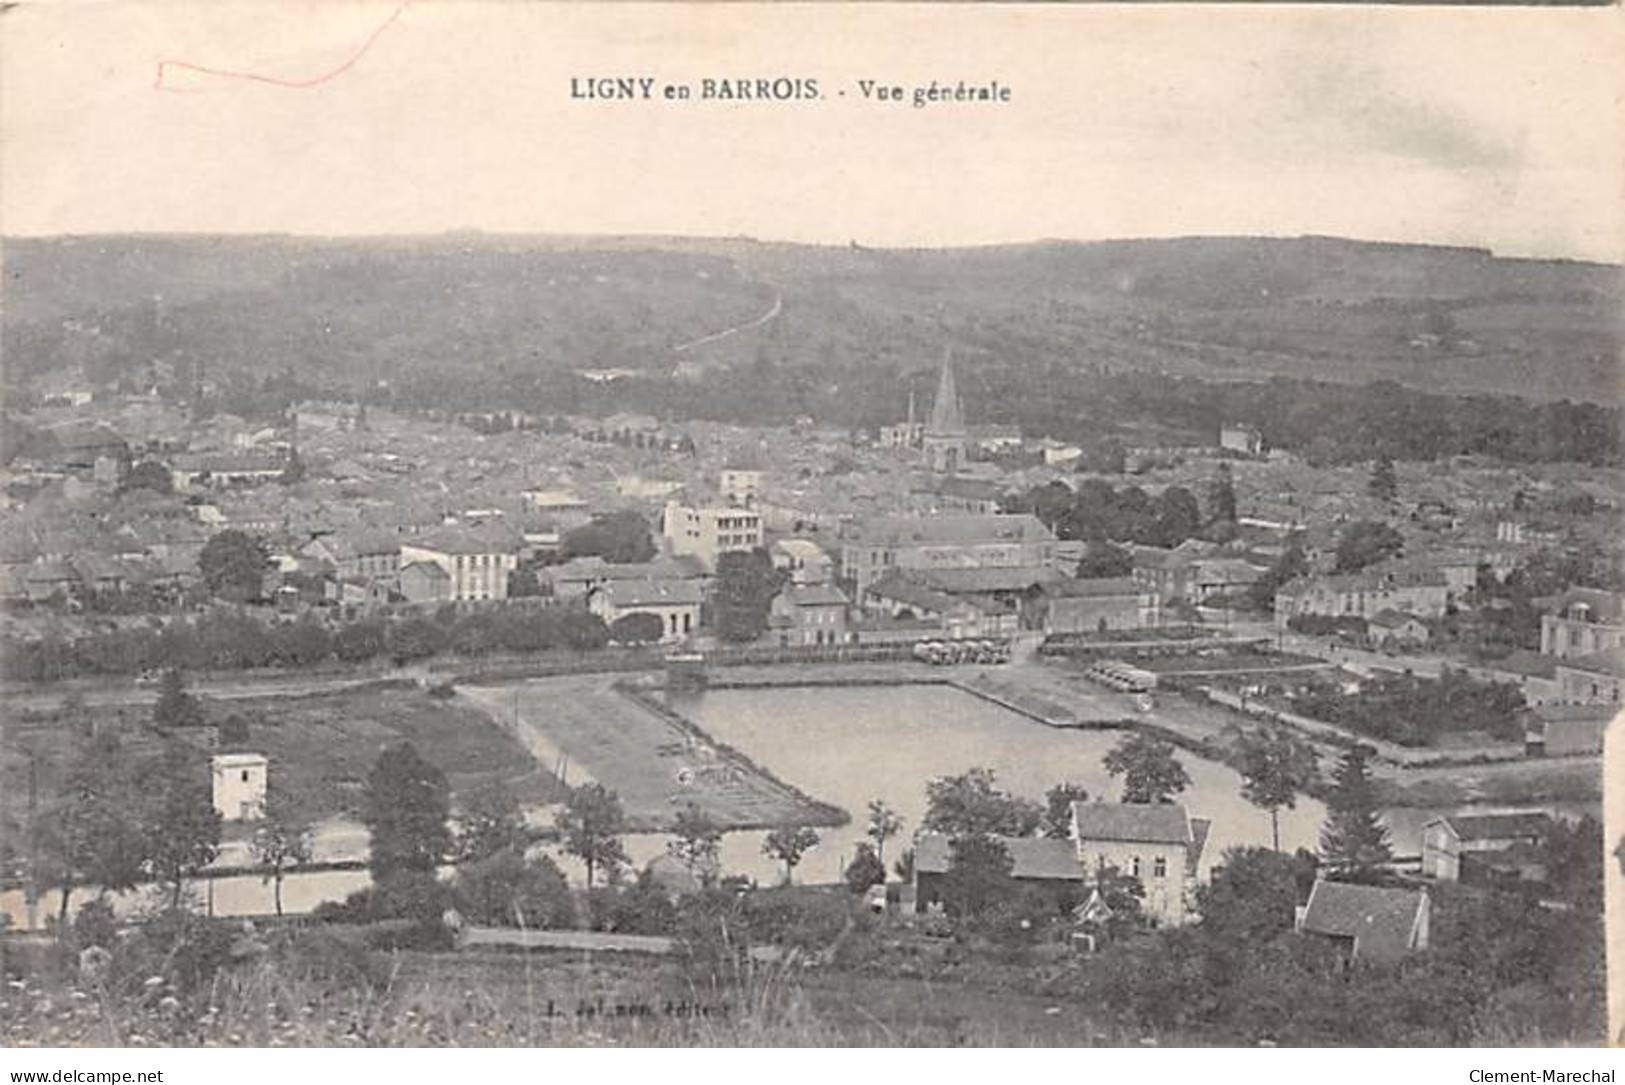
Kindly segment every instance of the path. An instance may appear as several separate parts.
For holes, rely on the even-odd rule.
[[[774,285],[775,295],[774,300],[768,311],[753,320],[672,347],[673,353],[683,353],[695,348],[724,340],[742,332],[752,330],[762,326],[776,317],[782,310],[783,297],[782,290]]]

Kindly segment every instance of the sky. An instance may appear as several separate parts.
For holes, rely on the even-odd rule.
[[[120,3],[14,6],[0,16],[0,231],[10,236],[110,232],[401,234],[467,229],[523,233],[736,235],[839,244],[932,245],[1203,234],[1319,234],[1490,247],[1504,254],[1620,260],[1625,256],[1625,10],[973,5],[540,4],[457,2]],[[627,75],[689,83],[705,78],[815,78],[825,96],[816,102],[585,102],[570,99],[570,78]],[[998,80],[1012,89],[1009,103],[913,106],[864,101],[857,80],[893,84]]]

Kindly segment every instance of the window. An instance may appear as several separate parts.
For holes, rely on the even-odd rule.
[[[241,781],[245,783],[249,781],[249,770],[242,770],[240,775],[241,777]]]
[[[1165,857],[1158,856],[1153,860],[1153,876],[1157,878],[1165,878],[1167,875],[1167,861]]]
[[[1133,856],[1130,861],[1130,874],[1135,877],[1141,876],[1141,859],[1137,856]]]

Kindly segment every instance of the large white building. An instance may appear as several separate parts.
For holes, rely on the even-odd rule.
[[[402,541],[400,549],[400,565],[403,584],[409,577],[408,570],[419,562],[439,567],[449,581],[444,598],[454,601],[502,600],[507,598],[509,576],[517,566],[520,541],[517,534],[498,523],[467,528],[444,529]]]
[[[763,545],[763,528],[761,516],[753,510],[731,507],[695,507],[672,501],[665,505],[662,516],[661,531],[674,556],[691,556],[701,561],[707,570],[715,570],[719,555],[731,551],[750,551]]]
[[[854,584],[860,597],[872,583],[893,571],[1001,568],[1039,568],[1055,563],[1056,535],[1032,514],[1001,515],[997,514],[875,518],[856,525],[841,543],[841,576]]]

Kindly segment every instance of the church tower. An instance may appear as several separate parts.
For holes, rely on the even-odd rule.
[[[945,352],[939,383],[930,418],[925,428],[922,441],[923,458],[927,467],[934,472],[949,474],[957,472],[967,459],[968,433],[963,420],[963,412],[956,388],[949,352]]]

